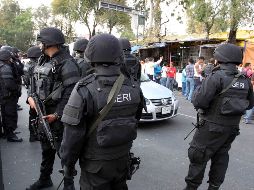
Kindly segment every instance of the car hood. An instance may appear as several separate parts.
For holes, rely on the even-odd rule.
[[[155,82],[151,81],[146,81],[148,82],[141,82],[141,88],[143,92],[145,98],[150,99],[156,99],[167,98],[172,97],[172,91],[165,87]]]

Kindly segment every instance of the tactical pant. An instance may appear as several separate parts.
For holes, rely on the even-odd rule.
[[[62,122],[60,121],[56,121],[52,123],[51,122],[50,127],[51,131],[55,141],[55,144],[56,150],[52,148],[49,142],[46,138],[45,136],[41,139],[42,157],[42,161],[40,171],[40,177],[41,179],[45,179],[49,178],[52,173],[53,169],[54,162],[55,158],[55,154],[59,152],[60,147],[62,139],[63,131],[64,128]],[[46,108],[46,112],[47,114],[54,113],[55,109],[54,107],[52,108]]]
[[[2,106],[0,103],[0,138],[5,135],[5,131],[4,130],[5,127],[3,126],[2,115]]]
[[[231,147],[231,145],[235,138],[239,133],[239,126],[227,126],[227,127],[219,125],[205,121],[203,126],[198,129],[195,134],[188,150],[188,154],[190,162],[188,175],[185,179],[188,187],[192,187],[189,189],[197,189],[202,182],[204,175],[205,169],[208,161],[211,159],[211,163],[209,175],[209,183],[215,186],[219,187],[223,183],[228,166],[229,158],[228,152]]]
[[[127,156],[114,160],[108,160],[110,161],[102,160],[97,160],[99,161],[91,160],[87,160],[83,161],[80,163],[81,171],[80,184],[81,190],[128,190],[128,188],[126,182],[128,170],[128,158]]]
[[[2,122],[4,129],[5,134],[6,132],[7,137],[12,135],[16,129],[17,127],[18,116],[17,109],[17,97],[13,96],[14,97],[9,97],[4,99],[3,104],[1,107],[2,113]]]
[[[41,142],[42,154],[42,160],[40,170],[40,179],[48,179],[52,173],[53,171],[53,167],[55,159],[55,155],[57,151],[58,153],[61,143],[62,142],[58,140],[54,142],[56,143],[55,144],[56,150],[51,147],[50,143],[46,140],[42,140]]]

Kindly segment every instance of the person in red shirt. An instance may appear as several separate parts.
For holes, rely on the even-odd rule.
[[[166,87],[170,89],[172,92],[173,90],[173,85],[176,75],[176,69],[173,64],[173,62],[170,62],[170,65],[167,70],[167,78]]]

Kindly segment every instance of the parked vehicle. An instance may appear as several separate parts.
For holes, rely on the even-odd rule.
[[[179,105],[179,102],[174,95],[172,91],[165,87],[155,82],[150,80],[146,74],[142,73],[141,78],[141,88],[143,92],[146,101],[147,111],[143,110],[142,116],[140,121],[143,122],[147,122],[165,120],[176,116],[177,114],[178,109]]]

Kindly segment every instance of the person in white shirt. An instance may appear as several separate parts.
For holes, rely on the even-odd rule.
[[[203,70],[204,65],[205,61],[204,57],[200,56],[202,57],[199,57],[197,62],[195,63],[194,70],[194,84],[195,82],[194,90],[197,86],[201,85],[202,78],[201,73]]]
[[[149,61],[146,63],[145,64],[145,72],[148,76],[150,80],[154,80],[154,67],[158,64],[160,64],[163,58],[163,56],[161,56],[159,60],[155,62],[154,63],[154,58],[148,58]]]
[[[168,71],[167,63],[164,63],[162,69],[161,77],[160,84],[166,87],[167,75],[167,69]]]

